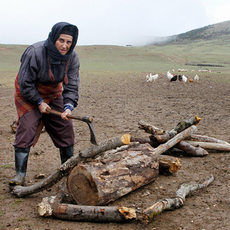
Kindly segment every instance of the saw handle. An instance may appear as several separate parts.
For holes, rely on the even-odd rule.
[[[82,121],[89,123],[92,123],[93,121],[93,117],[85,116],[83,117],[79,116],[67,115],[68,118],[73,119],[79,120]],[[61,112],[47,108],[46,111],[49,113],[56,115],[61,116],[62,112]]]

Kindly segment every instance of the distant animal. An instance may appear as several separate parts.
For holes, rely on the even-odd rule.
[[[195,75],[194,80],[194,82],[198,82],[199,80],[199,76],[197,75]]]
[[[155,80],[160,76],[158,74],[152,75],[152,73],[151,73],[147,75],[146,78],[147,82],[155,82]]]
[[[170,82],[175,81],[177,81],[178,76],[176,75],[175,75],[171,78]]]
[[[184,85],[187,81],[187,77],[184,75],[182,75],[182,80],[184,83]]]
[[[210,68],[209,70],[205,69],[206,70],[200,70],[198,71],[204,73],[211,72]]]
[[[187,72],[189,70],[185,69],[178,69],[178,72]]]
[[[167,77],[170,82],[171,80],[172,79],[174,75],[169,72],[171,71],[167,71]]]

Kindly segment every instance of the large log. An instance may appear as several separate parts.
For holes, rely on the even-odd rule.
[[[68,177],[67,184],[69,192],[78,205],[103,205],[115,200],[142,186],[147,184],[155,180],[159,173],[158,168],[157,157],[167,150],[175,145],[188,136],[193,132],[197,130],[197,126],[193,125],[192,126],[178,134],[167,142],[154,149],[150,146],[144,151],[136,151],[128,150],[117,156],[115,161],[109,162],[105,164],[97,161],[93,161],[85,163],[79,163],[71,172]]]
[[[94,157],[104,151],[110,150],[110,149],[122,146],[123,145],[129,144],[130,138],[130,134],[126,134],[110,138],[103,141],[99,143],[97,147],[93,146],[87,149],[82,151],[78,154],[73,156],[60,166],[60,168],[56,170],[53,174],[41,181],[33,185],[29,186],[16,186],[12,188],[12,192],[18,197],[22,197],[30,195],[42,191],[51,187],[59,181],[65,176],[68,175],[71,170],[80,162],[85,160],[87,156],[90,157]]]
[[[159,173],[159,166],[156,158],[152,151],[152,149],[144,151],[137,151],[128,149],[124,151],[116,153],[116,157],[111,156],[111,161],[107,161],[106,164],[97,160],[84,163],[79,163],[70,173],[67,180],[67,188],[72,197],[78,205],[104,205],[121,197],[140,187],[145,185],[155,180]]]
[[[165,210],[173,210],[180,207],[184,205],[186,196],[187,196],[197,190],[205,188],[211,183],[213,182],[214,178],[211,174],[210,176],[206,181],[201,184],[182,184],[180,188],[176,193],[176,197],[172,199],[165,199],[156,203],[143,211],[143,216],[147,224],[148,224],[153,220],[154,216],[155,216],[161,213]]]

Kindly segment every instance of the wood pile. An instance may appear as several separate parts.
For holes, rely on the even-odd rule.
[[[187,120],[180,122],[169,131],[165,131],[142,121],[139,122],[139,128],[150,134],[148,139],[130,136],[130,134],[126,134],[105,140],[100,143],[82,151],[72,157],[67,161],[49,177],[36,184],[27,187],[17,186],[13,187],[13,192],[16,196],[21,197],[36,193],[53,186],[65,176],[67,176],[67,183],[60,188],[56,196],[44,198],[42,202],[38,205],[38,211],[41,216],[53,216],[63,219],[81,221],[110,222],[121,222],[139,219],[134,208],[105,206],[109,203],[135,190],[152,182],[162,173],[172,174],[178,172],[181,166],[179,158],[167,155],[167,152],[178,149],[183,153],[190,156],[203,157],[209,154],[207,150],[230,151],[230,144],[224,141],[211,137],[199,135],[195,135],[200,118],[194,116]],[[143,217],[147,223],[151,222],[154,216],[166,210],[170,210],[181,207],[185,202],[185,197],[196,190],[207,187],[214,179],[211,174],[210,178],[201,184],[181,185],[181,188],[177,191],[175,199],[166,199],[155,204],[143,211]],[[62,203],[63,198],[67,196],[71,200],[70,204],[66,203]]]

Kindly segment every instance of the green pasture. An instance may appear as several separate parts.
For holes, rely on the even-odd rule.
[[[171,43],[162,45],[144,46],[140,47],[104,46],[94,45],[96,46],[76,46],[75,50],[76,50],[79,56],[81,65],[80,67],[81,79],[88,81],[92,78],[96,78],[106,80],[107,77],[124,77],[132,75],[143,77],[149,72],[161,74],[166,74],[167,70],[171,70],[174,69],[176,74],[179,68],[184,69],[188,69],[187,75],[194,76],[197,72],[201,75],[205,75],[209,74],[212,79],[226,82],[230,82],[229,78],[230,70],[230,45],[229,40],[230,36],[226,36],[220,39],[207,41],[201,40],[197,40],[192,42],[181,44],[173,44]],[[27,46],[23,45],[0,45],[0,87],[14,87],[14,80],[20,65],[20,57]],[[193,66],[196,64],[222,65],[224,67]],[[212,73],[204,73],[202,74],[197,71],[201,69],[210,69]],[[192,65],[186,65],[186,63],[194,64]]]

